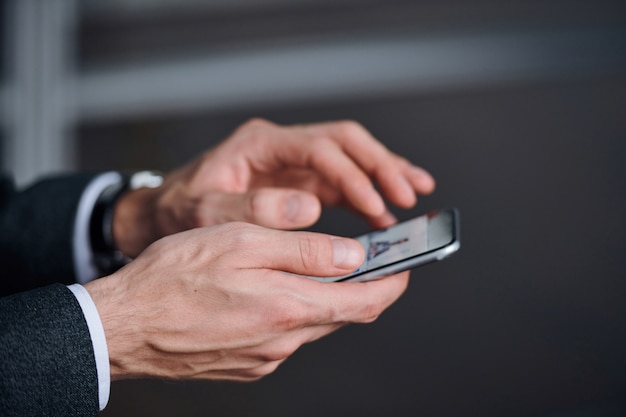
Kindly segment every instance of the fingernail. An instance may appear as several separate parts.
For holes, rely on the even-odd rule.
[[[415,178],[419,181],[419,185],[424,189],[418,191],[422,192],[430,192],[434,189],[435,185],[435,181],[431,174],[427,171],[419,167],[415,166],[411,166],[410,171]]]
[[[287,220],[291,221],[295,221],[298,214],[300,210],[301,204],[301,200],[299,195],[295,194],[290,196],[287,200],[284,213]]]
[[[333,263],[335,267],[346,269],[355,269],[362,263],[364,255],[364,250],[362,246],[358,241],[350,239],[332,238],[331,240],[333,247]]]

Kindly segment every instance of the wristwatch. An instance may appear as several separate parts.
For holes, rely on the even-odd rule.
[[[105,188],[96,201],[90,220],[90,239],[95,265],[101,273],[107,275],[114,272],[131,261],[132,259],[126,256],[117,248],[113,233],[113,220],[116,203],[125,192],[142,188],[157,188],[163,183],[163,175],[157,171],[139,171],[129,174],[122,174],[122,180]]]

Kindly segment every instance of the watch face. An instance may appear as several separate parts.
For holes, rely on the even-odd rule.
[[[163,182],[163,175],[157,171],[140,171],[135,173],[130,177],[129,184],[129,188],[133,190],[140,188],[156,188],[160,186]]]

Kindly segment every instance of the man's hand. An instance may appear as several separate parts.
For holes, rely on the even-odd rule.
[[[236,222],[208,228],[199,228],[164,238],[152,245],[133,262],[112,275],[86,284],[100,314],[106,335],[113,379],[143,377],[254,380],[270,373],[303,344],[317,339],[350,322],[371,322],[402,294],[407,285],[408,273],[364,283],[321,283],[286,273],[326,276],[345,274],[357,268],[365,258],[363,248],[357,241],[309,232],[287,232]]]
[[[435,185],[433,178],[427,172],[388,150],[358,123],[350,121],[332,122],[307,125],[281,126],[263,120],[255,119],[243,125],[221,144],[189,164],[169,174],[161,187],[153,190],[144,189],[128,193],[119,203],[115,213],[114,232],[118,246],[125,254],[134,257],[150,243],[163,236],[196,227],[215,225],[231,221],[242,221],[279,229],[296,229],[310,226],[318,220],[322,206],[344,205],[365,217],[374,228],[386,227],[394,223],[395,219],[386,208],[383,197],[393,204],[403,208],[411,208],[416,202],[416,194],[431,194]],[[382,195],[375,189],[376,183]]]

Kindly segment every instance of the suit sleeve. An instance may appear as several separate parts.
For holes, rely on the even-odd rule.
[[[5,416],[62,416],[97,416],[99,408],[97,375],[94,355],[88,328],[80,307],[75,297],[64,285],[56,284],[6,297],[0,298],[0,390],[0,415]]]
[[[69,284],[75,282],[75,273],[73,263],[72,240],[74,224],[78,205],[83,192],[95,175],[91,174],[73,174],[43,179],[23,191],[16,191],[6,176],[0,178],[0,258],[1,266],[0,295],[6,295],[38,287],[56,282]]]

